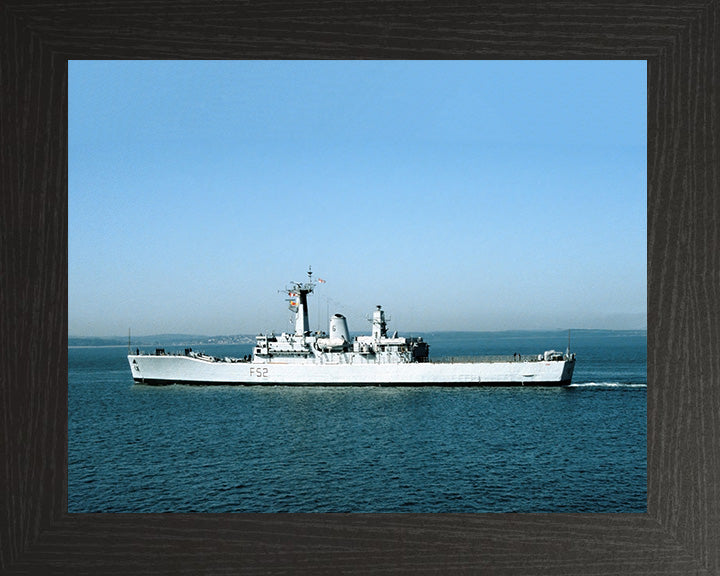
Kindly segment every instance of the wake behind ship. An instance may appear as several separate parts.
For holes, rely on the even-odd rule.
[[[389,337],[384,311],[379,305],[373,313],[371,335],[350,337],[345,316],[335,313],[329,321],[329,332],[309,332],[308,296],[316,288],[309,269],[307,282],[293,282],[287,289],[291,309],[296,316],[294,333],[258,335],[251,357],[241,358],[217,358],[187,349],[181,354],[169,354],[158,348],[154,354],[139,353],[127,355],[135,383],[158,385],[172,384],[217,385],[287,385],[310,386],[364,385],[381,386],[561,386],[570,384],[575,364],[575,354],[549,351],[521,360],[514,356],[499,360],[476,359],[460,362],[434,360],[429,357],[429,345],[420,337],[401,337],[395,332]]]

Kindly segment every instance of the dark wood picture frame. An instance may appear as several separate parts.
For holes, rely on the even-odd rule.
[[[158,574],[315,573],[632,574],[720,575],[720,258],[718,249],[720,189],[719,91],[720,87],[720,0],[679,2],[650,1],[516,2],[264,2],[178,0],[172,3],[133,0],[92,3],[7,0],[0,7],[0,297],[0,496],[0,571],[9,574]],[[643,59],[648,63],[648,509],[647,514],[322,515],[67,514],[67,183],[67,60],[84,59],[238,58]]]

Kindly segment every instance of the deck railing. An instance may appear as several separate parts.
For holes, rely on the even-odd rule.
[[[531,354],[527,355],[523,354],[518,356],[508,355],[469,356],[451,356],[434,358],[430,358],[428,362],[435,363],[474,363],[481,362],[485,363],[502,362],[538,362],[539,360],[537,354]]]

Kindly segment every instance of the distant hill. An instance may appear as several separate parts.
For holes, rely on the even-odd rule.
[[[131,336],[131,345],[136,346],[197,346],[211,344],[251,344],[255,342],[255,335],[219,335],[215,336],[180,334],[159,334],[161,335]],[[68,346],[74,347],[109,346],[118,346],[127,345],[128,341],[127,337],[118,336],[114,337],[78,337],[68,336]],[[463,331],[447,331],[415,332],[411,334],[430,338],[436,335],[458,335],[489,334],[495,333],[506,335],[516,334],[522,336],[531,333],[554,333],[561,332],[567,334],[567,330],[554,329],[556,330],[505,331],[493,332]],[[583,334],[624,334],[635,333],[646,334],[647,329],[637,330],[578,329],[571,329],[573,339]],[[366,334],[359,332],[351,332],[352,336]]]
[[[243,344],[255,342],[255,336],[243,335],[221,335],[217,336],[176,334],[159,334],[161,335],[131,336],[131,345],[136,346],[187,346],[209,344]],[[78,337],[68,336],[68,346],[74,347],[83,346],[116,346],[127,345],[128,337]]]

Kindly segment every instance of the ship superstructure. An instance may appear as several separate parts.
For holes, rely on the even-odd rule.
[[[437,385],[565,385],[570,384],[575,363],[575,355],[552,350],[521,360],[516,357],[490,360],[476,359],[460,362],[432,361],[429,356],[429,347],[422,337],[401,337],[395,332],[389,337],[384,309],[378,305],[372,314],[371,335],[350,337],[346,317],[336,312],[329,320],[329,332],[311,332],[309,328],[308,297],[316,286],[309,269],[307,282],[293,282],[286,289],[290,309],[295,313],[294,333],[257,335],[252,356],[243,358],[217,358],[187,349],[181,354],[168,354],[162,349],[156,349],[155,354],[129,354],[128,358],[134,380],[139,383],[156,384],[303,385]]]
[[[282,362],[298,364],[390,364],[420,362],[427,362],[429,348],[421,337],[398,337],[396,333],[388,337],[385,313],[378,304],[372,316],[372,331],[370,336],[350,337],[346,317],[336,312],[329,320],[329,333],[311,333],[309,329],[307,296],[314,291],[311,269],[308,273],[308,282],[303,283],[295,282],[287,289],[291,309],[296,315],[294,334],[284,333],[278,336],[273,334],[257,336],[254,352],[254,363],[275,363]]]

